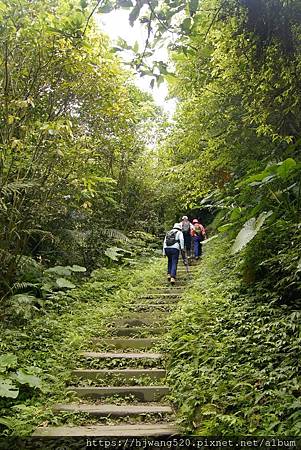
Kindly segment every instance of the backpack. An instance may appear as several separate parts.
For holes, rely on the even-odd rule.
[[[186,221],[188,222],[182,223],[182,232],[186,234],[188,234],[190,231],[190,222]]]
[[[195,226],[194,230],[195,234],[198,238],[200,240],[204,240],[204,238],[201,226]]]
[[[196,235],[201,236],[202,235],[202,231],[200,227],[195,226],[195,227],[194,231]]]
[[[179,242],[179,241],[180,240],[176,239],[176,235],[179,230],[176,230],[174,229],[168,232],[167,233],[165,238],[166,246],[171,246]]]

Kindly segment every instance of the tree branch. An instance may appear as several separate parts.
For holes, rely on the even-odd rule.
[[[101,4],[102,0],[98,0],[95,6],[92,10],[90,14],[87,19],[84,30],[82,36],[83,38],[85,34],[88,27],[90,21],[96,10],[99,6]]]

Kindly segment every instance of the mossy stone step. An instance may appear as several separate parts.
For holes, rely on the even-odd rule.
[[[159,400],[170,392],[168,386],[162,385],[157,386],[153,386],[117,386],[95,387],[91,386],[77,387],[69,386],[68,391],[74,392],[77,396],[81,397],[98,398],[110,397],[116,395],[121,396],[125,396],[132,395],[139,400],[143,402],[154,402]]]
[[[148,327],[150,328],[162,323],[161,319],[162,318],[157,316],[159,315],[154,316],[153,313],[151,316],[147,313],[142,314],[140,313],[133,313],[130,317],[122,319],[117,320],[115,321],[115,325],[134,327]]]
[[[98,379],[110,377],[115,376],[119,376],[124,379],[137,378],[142,376],[146,376],[150,378],[158,379],[165,378],[167,372],[163,369],[154,368],[144,369],[131,369],[128,368],[124,369],[76,369],[71,373],[76,377],[88,379]]]
[[[156,292],[157,291],[161,290],[170,291],[178,290],[179,291],[184,291],[184,286],[173,286],[169,284],[168,286],[164,285],[159,285],[157,286],[152,288],[152,290]]]
[[[94,416],[109,417],[118,417],[143,415],[150,414],[154,415],[163,414],[172,414],[173,411],[171,407],[167,405],[148,406],[147,404],[143,405],[131,405],[127,404],[125,405],[103,404],[99,405],[87,404],[81,404],[71,403],[69,404],[60,404],[56,405],[53,409],[54,412],[65,412],[82,413],[86,413]]]
[[[141,298],[137,299],[136,302],[131,305],[131,306],[135,304],[141,304],[146,305],[150,303],[159,304],[159,303],[166,304],[175,304],[180,300],[181,296],[169,296],[165,297],[159,296],[153,296],[155,297],[148,296],[150,297]]]
[[[167,303],[151,303],[147,302],[143,304],[133,304],[129,309],[135,312],[147,311],[154,310],[166,311],[167,312],[171,310],[173,306],[173,304]]]
[[[166,288],[158,289],[154,289],[148,293],[151,295],[156,294],[154,295],[161,294],[166,294],[177,295],[182,296],[186,290],[179,286],[172,286],[170,283],[170,287],[167,286]]]
[[[188,281],[190,281],[192,277],[188,274],[183,272],[183,274],[177,274],[176,281],[176,282],[173,286],[166,278],[163,287],[172,289],[174,288],[176,289],[180,288],[183,288],[187,286]]]
[[[144,334],[146,333],[152,335],[158,335],[166,333],[164,332],[166,331],[162,328],[156,327],[151,328],[141,327],[118,327],[120,328],[112,329],[112,334],[116,335],[117,336],[138,336],[141,334],[145,335]]]
[[[86,358],[97,359],[147,359],[158,360],[163,358],[163,354],[161,353],[145,352],[135,353],[123,352],[119,353],[109,352],[82,352],[81,355],[82,356]]]
[[[136,349],[147,349],[151,348],[159,342],[159,339],[151,338],[128,338],[130,339],[122,338],[111,338],[109,339],[107,338],[100,341],[101,344],[106,346],[109,347],[113,347],[119,349],[125,349],[129,348]]]
[[[157,292],[159,293],[152,293],[141,295],[140,294],[139,299],[145,299],[160,298],[164,299],[173,298],[179,298],[183,295],[181,293],[175,292],[163,293]]]
[[[116,425],[101,425],[79,426],[38,427],[33,434],[34,437],[109,437],[113,438],[118,437],[151,437],[170,436],[179,434],[176,426],[171,423],[154,423],[148,424],[142,423],[138,423],[133,425],[128,424]]]

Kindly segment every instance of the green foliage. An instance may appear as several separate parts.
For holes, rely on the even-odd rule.
[[[86,268],[77,265],[69,266],[59,266],[51,267],[45,270],[34,261],[33,267],[31,258],[25,258],[25,260],[30,262],[28,273],[24,266],[22,269],[22,279],[30,279],[35,282],[15,282],[11,291],[15,293],[4,301],[5,309],[5,313],[11,320],[28,321],[38,313],[45,312],[47,308],[51,305],[52,301],[59,298],[66,290],[75,288],[76,286],[73,282],[78,283],[82,280],[82,275],[86,272]],[[39,270],[33,271],[32,267]]]
[[[66,385],[73,383],[71,371],[82,363],[80,352],[96,346],[95,339],[107,337],[108,330],[113,321],[129,314],[128,308],[140,294],[146,294],[153,284],[162,279],[162,261],[155,258],[146,261],[136,260],[136,268],[127,268],[116,265],[112,268],[101,268],[94,271],[91,278],[79,288],[70,291],[55,302],[53,297],[45,315],[37,315],[21,327],[12,321],[0,324],[0,374],[5,376],[5,386],[5,393],[11,395],[16,391],[10,386],[16,386],[20,391],[18,398],[0,398],[1,419],[0,424],[0,433],[4,436],[12,435],[17,437],[30,436],[36,427],[46,422],[54,425],[63,424],[67,416],[58,417],[53,414],[53,405],[59,402],[68,402],[74,398],[67,392]],[[74,417],[69,414],[69,420],[79,424],[87,424],[87,417]],[[41,386],[36,378],[43,380]],[[14,354],[18,354],[18,360]]]
[[[272,289],[280,303],[297,304],[300,296],[300,278],[296,270],[300,245],[300,152],[300,125],[301,109],[299,92],[295,76],[300,70],[300,21],[295,19],[300,13],[300,5],[295,4],[293,8],[282,2],[266,2],[258,0],[256,9],[253,2],[225,2],[206,0],[196,11],[190,21],[187,7],[185,16],[177,25],[188,30],[181,32],[171,54],[175,69],[175,77],[168,79],[170,91],[178,100],[178,106],[173,123],[165,140],[161,142],[159,154],[162,168],[159,173],[165,219],[170,221],[185,210],[188,214],[200,216],[206,220],[208,213],[216,216],[214,224],[210,226],[210,232],[227,233],[233,240],[232,252],[241,252],[240,267],[243,272],[243,282],[249,284],[264,281],[266,288]],[[165,4],[168,13],[173,14],[173,7]],[[287,24],[286,32],[282,29],[283,21]],[[267,29],[262,23],[269,24]]]
[[[128,253],[130,253],[121,248],[115,247],[110,247],[105,251],[105,255],[109,257],[110,259],[114,261],[118,261],[124,254],[124,252]]]
[[[20,280],[20,262],[22,258],[34,258],[46,266],[75,264],[93,269],[101,259],[106,247],[115,245],[122,233],[124,218],[128,213],[127,205],[131,206],[134,191],[137,205],[148,188],[136,179],[134,166],[142,154],[147,165],[145,154],[148,144],[153,141],[154,129],[161,127],[162,118],[150,97],[132,85],[130,74],[123,69],[117,57],[112,54],[107,38],[97,31],[87,8],[79,2],[32,2],[24,0],[3,3],[0,14],[3,25],[0,31],[0,40],[3,50],[0,57],[1,67],[0,80],[3,87],[0,97],[1,113],[0,216],[0,295],[6,295],[15,282],[32,281],[28,271],[27,278]],[[145,220],[145,207],[141,212],[141,219]],[[39,269],[31,263],[32,270]]]
[[[42,301],[35,296],[25,293],[23,294],[16,294],[9,298],[6,303],[6,314],[12,319],[30,320],[43,304]]]
[[[262,280],[278,297],[278,301],[282,303],[298,302],[300,294],[300,283],[299,275],[296,271],[299,251],[301,245],[299,228],[300,206],[300,165],[291,157],[280,163],[267,165],[264,170],[252,170],[234,185],[229,184],[226,189],[217,191],[207,201],[222,210],[215,224],[219,231],[228,233],[232,237],[236,237],[231,251],[235,253],[244,249],[242,265],[244,272],[244,281],[249,284]]]
[[[0,356],[0,397],[16,399],[19,394],[20,386],[26,385],[32,388],[41,388],[41,379],[35,375],[41,371],[36,367],[26,367],[22,369],[16,369],[17,365],[17,358],[13,353],[8,353]]]
[[[224,436],[243,435],[261,436],[266,435],[298,435],[300,431],[300,414],[297,410],[299,402],[300,379],[298,375],[298,349],[300,345],[300,312],[296,307],[278,306],[274,303],[275,293],[261,282],[249,289],[242,288],[240,271],[238,258],[224,256],[229,252],[231,243],[227,240],[218,239],[209,244],[206,255],[194,284],[187,292],[173,316],[169,342],[170,353],[169,368],[169,379],[174,401],[179,408],[178,419],[185,432],[192,432],[197,435],[220,435]]]

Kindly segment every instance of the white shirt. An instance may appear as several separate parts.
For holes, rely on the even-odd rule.
[[[184,250],[184,239],[182,231],[177,231],[175,238],[178,242],[170,246],[167,246],[166,243],[166,237],[165,237],[163,245],[163,253],[164,257],[166,255],[165,250],[167,248],[175,248],[179,250]]]

